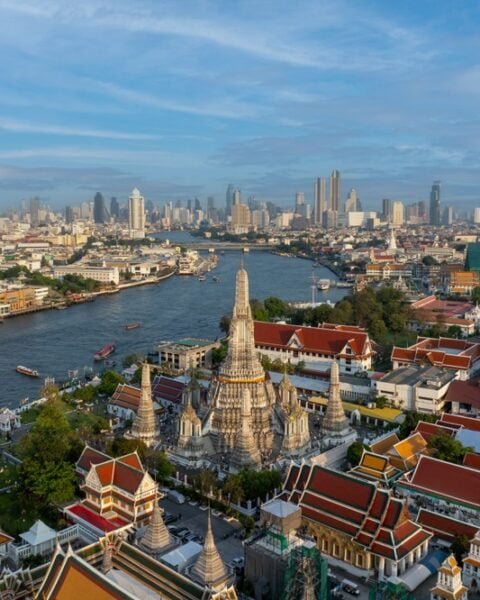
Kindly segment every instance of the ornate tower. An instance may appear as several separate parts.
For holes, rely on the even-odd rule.
[[[449,600],[453,598],[456,600],[467,600],[468,594],[468,588],[462,584],[462,570],[458,565],[454,555],[450,554],[444,561],[438,571],[436,586],[431,591],[431,600]]]
[[[133,423],[132,428],[131,436],[135,438],[140,439],[148,445],[153,445],[158,434],[151,392],[150,375],[150,368],[146,360],[142,367],[141,397],[136,417]]]
[[[218,451],[225,452],[234,447],[236,438],[241,428],[242,393],[245,388],[250,391],[252,430],[256,445],[263,453],[271,450],[273,443],[273,432],[271,422],[274,399],[274,394],[271,382],[266,380],[265,373],[257,355],[254,339],[254,328],[249,301],[248,275],[242,264],[237,273],[235,304],[229,332],[229,346],[226,358],[220,369],[217,379],[211,387],[209,401],[213,407],[212,432],[218,436],[217,441]]]
[[[209,510],[208,517],[207,532],[205,538],[204,547],[197,559],[191,570],[191,576],[198,581],[217,591],[224,589],[228,584],[230,576],[224,563],[223,562],[215,544],[211,526],[211,516]]]
[[[309,429],[308,414],[301,406],[298,400],[297,391],[295,387],[290,381],[286,373],[285,373],[279,388],[280,409],[281,417],[284,423],[284,428],[282,446],[283,453],[291,456],[301,454],[310,448],[310,434]]]
[[[155,500],[155,504],[150,522],[146,529],[141,541],[142,545],[151,553],[157,553],[169,546],[172,542],[170,534],[163,521],[160,508]]]
[[[232,451],[231,460],[231,466],[235,469],[239,471],[243,468],[255,468],[259,467],[261,463],[261,459],[259,451],[255,444],[255,441],[252,429],[251,406],[250,393],[247,387],[242,391],[242,401],[240,430],[236,438],[235,446]]]
[[[179,419],[179,431],[176,452],[184,457],[192,459],[199,458],[204,454],[204,440],[202,436],[202,423],[191,403],[191,396],[189,393],[186,398],[186,405]]]
[[[322,428],[324,436],[329,443],[335,445],[343,442],[352,432],[347,418],[344,411],[340,396],[339,367],[337,361],[333,360],[331,368],[329,396],[325,415],[323,419]]]

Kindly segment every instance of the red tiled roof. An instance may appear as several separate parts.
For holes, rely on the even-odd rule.
[[[76,467],[80,469],[88,472],[92,464],[98,464],[107,461],[111,459],[111,457],[89,446],[85,446],[84,450],[83,450],[81,455],[76,464]]]
[[[128,524],[128,522],[118,518],[107,519],[89,509],[82,504],[77,504],[67,507],[66,512],[70,513],[89,523],[96,528],[107,533],[114,531]]]
[[[456,534],[466,535],[469,540],[474,537],[478,529],[478,527],[453,518],[421,508],[417,516],[416,522],[423,526],[427,530],[432,532],[435,536],[446,541],[452,542]]]
[[[480,380],[476,378],[465,381],[456,380],[451,383],[446,393],[445,400],[449,402],[457,402],[470,405],[476,408],[480,408]]]
[[[442,424],[448,424],[460,426],[468,430],[480,432],[480,419],[455,414],[443,413],[439,422]]]
[[[135,386],[128,384],[118,384],[116,389],[112,397],[110,403],[121,406],[125,408],[129,408],[135,411],[137,410],[140,402],[141,396],[141,389]]]
[[[455,500],[473,506],[480,510],[480,471],[467,467],[440,460],[427,456],[421,456],[413,473],[399,481],[400,485],[428,493],[429,492],[447,499]]]
[[[407,348],[399,348],[395,346],[392,350],[391,359],[399,361],[414,362],[428,361],[432,364],[441,367],[460,369],[469,369],[472,363],[477,361],[480,357],[480,344],[452,338],[425,338],[419,337],[417,343]],[[448,351],[450,350],[454,351],[454,353]]]
[[[293,474],[291,468],[287,478],[287,485],[297,489],[288,496],[291,502],[297,503],[301,508],[303,517],[352,536],[356,541],[374,553],[391,558],[400,558],[427,539],[430,535],[410,520],[405,501],[394,498],[391,492],[378,487],[376,483],[362,480],[350,475],[333,471],[317,465],[310,466],[304,465],[302,471],[308,469],[309,475],[303,492],[299,492],[294,478],[300,479],[297,466]]]
[[[177,404],[182,403],[182,397],[186,384],[168,377],[162,375],[160,376],[156,376],[152,384],[152,394],[155,399],[162,399]]]
[[[361,355],[372,352],[368,346],[368,334],[363,330],[359,328],[340,326],[325,324],[319,327],[306,327],[293,325],[255,321],[254,326],[255,345],[260,346],[265,346],[281,348],[287,348],[295,334],[303,349],[301,350],[335,356],[342,352],[348,343],[355,355]]]
[[[416,426],[415,431],[421,434],[424,439],[428,442],[432,436],[442,433],[451,437],[454,436],[455,432],[452,428],[446,427],[437,423],[436,424],[423,421],[419,421]]]
[[[117,458],[117,461],[121,462],[135,468],[136,469],[143,471],[143,466],[137,453],[133,451],[133,453],[120,457]]]
[[[463,465],[466,466],[480,470],[480,455],[468,452],[464,455]]]

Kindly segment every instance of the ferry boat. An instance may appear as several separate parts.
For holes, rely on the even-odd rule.
[[[325,291],[329,289],[330,287],[330,280],[328,279],[319,279],[317,284],[317,288],[322,291]]]
[[[340,288],[353,288],[353,282],[342,281],[338,281],[337,283],[337,287]]]
[[[197,251],[187,251],[178,258],[178,275],[195,275],[198,269],[199,263],[199,255]]]
[[[206,280],[206,276],[202,274],[198,276],[198,281],[204,281]]]
[[[99,361],[104,359],[111,355],[115,350],[115,345],[112,343],[105,345],[101,350],[97,351],[94,355],[94,360]]]
[[[131,330],[141,327],[142,324],[139,322],[132,322],[134,323],[129,323],[124,326],[124,329],[128,331]]]
[[[39,377],[39,373],[38,371],[24,366],[19,365],[16,367],[16,371],[21,374],[32,377]]]

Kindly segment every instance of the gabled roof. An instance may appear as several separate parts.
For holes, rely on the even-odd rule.
[[[98,464],[106,461],[112,458],[106,454],[87,445],[86,445],[81,454],[76,464],[76,468],[81,470],[87,472],[89,471],[92,464]]]
[[[441,418],[437,423],[447,426],[458,426],[472,431],[476,431],[480,432],[480,419],[459,415],[446,413],[442,413]]]
[[[376,454],[370,451],[364,450],[361,458],[359,464],[350,471],[354,475],[374,481],[380,482],[387,486],[397,477],[401,475],[401,471],[390,464],[388,458],[382,455]]]
[[[302,511],[302,517],[308,521],[318,522],[327,527],[350,536],[358,543],[374,554],[398,560],[431,536],[419,526],[411,521],[404,501],[394,498],[391,491],[381,488],[375,483],[347,474],[338,472],[316,465],[307,466],[309,472],[302,492],[294,483],[293,492],[285,489],[281,498],[299,505]],[[293,473],[289,472],[287,482]]]
[[[352,350],[355,355],[369,354],[372,352],[370,347],[368,333],[361,328],[324,324],[318,327],[311,327],[255,321],[254,326],[255,345],[260,346],[265,346],[281,348],[288,348],[293,339],[297,340],[304,351],[307,351],[335,356],[342,353],[347,344]]]
[[[69,506],[64,509],[66,515],[72,520],[80,520],[85,522],[97,530],[106,533],[110,533],[119,529],[124,528],[130,523],[118,517],[107,518],[90,509],[82,503],[78,503],[73,505]]]
[[[154,399],[159,400],[164,400],[172,403],[179,404],[182,402],[182,397],[186,384],[180,381],[162,375],[160,376],[156,376],[152,384],[152,394]]]
[[[113,485],[130,493],[134,494],[143,480],[145,473],[142,468],[136,468],[122,462],[122,457],[91,467],[95,470],[100,482],[104,486]]]
[[[373,452],[377,454],[384,454],[397,443],[400,441],[396,433],[390,433],[369,445]]]
[[[451,383],[448,389],[445,397],[445,401],[450,402],[457,402],[463,404],[467,404],[478,409],[480,408],[480,380],[476,378],[465,381],[456,380]]]
[[[421,508],[415,521],[427,530],[431,532],[437,537],[448,542],[452,542],[456,535],[465,535],[469,540],[473,539],[478,529],[478,527],[445,515]]]
[[[464,455],[463,465],[466,466],[480,470],[480,455],[468,452]]]
[[[57,532],[53,529],[48,526],[41,520],[37,520],[27,532],[20,534],[20,537],[27,543],[33,546],[38,545],[56,538]]]
[[[424,439],[428,442],[432,437],[439,434],[443,434],[447,435],[451,437],[454,436],[455,432],[452,428],[443,426],[438,424],[431,423],[423,421],[419,421],[414,431],[420,433]]]
[[[117,385],[114,393],[111,398],[110,403],[116,405],[136,411],[139,405],[141,397],[141,388],[128,384],[123,383]]]
[[[480,511],[480,471],[472,468],[447,462],[428,456],[421,456],[414,471],[410,475],[406,475],[397,482],[399,486],[418,491],[450,501],[455,501]]]

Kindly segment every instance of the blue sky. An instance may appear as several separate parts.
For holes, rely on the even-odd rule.
[[[212,194],[223,205],[226,185],[232,181],[244,194],[289,205],[297,189],[312,199],[314,177],[328,175],[334,167],[342,172],[342,196],[355,186],[365,206],[377,209],[383,196],[411,202],[427,198],[433,179],[442,180],[442,200],[460,207],[480,206],[480,3],[454,0],[350,1],[243,1],[81,0],[0,0],[0,207],[13,206],[36,193],[53,207],[89,200],[97,190],[124,200],[135,185],[153,202]]]

